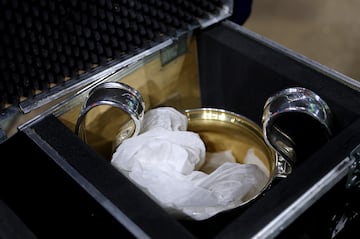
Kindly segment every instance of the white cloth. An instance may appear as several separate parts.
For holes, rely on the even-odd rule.
[[[111,161],[112,165],[122,172],[145,192],[170,213],[178,217],[189,217],[196,220],[206,219],[222,211],[236,207],[250,199],[260,191],[268,181],[266,174],[255,164],[240,164],[236,162],[230,151],[226,151],[218,153],[206,153],[205,145],[198,134],[194,132],[187,131],[187,117],[171,107],[160,107],[148,111],[144,116],[143,127],[138,135],[125,140],[116,150]],[[209,170],[209,174],[199,170],[203,165]],[[218,158],[222,158],[219,164]]]

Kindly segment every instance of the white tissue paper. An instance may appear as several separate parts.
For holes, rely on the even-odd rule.
[[[111,160],[112,165],[120,171],[171,214],[179,218],[183,217],[198,220],[204,220],[222,211],[234,208],[249,200],[264,188],[269,178],[266,167],[257,165],[262,164],[251,149],[244,160],[250,164],[240,164],[236,162],[234,157],[230,151],[211,153],[206,152],[205,144],[197,133],[187,131],[187,117],[172,107],[158,107],[145,113],[141,129],[138,135],[125,140],[119,146],[114,153]]]

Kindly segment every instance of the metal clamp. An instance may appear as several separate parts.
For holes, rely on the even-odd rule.
[[[96,107],[102,105],[106,105],[120,109],[131,117],[131,121],[125,124],[120,132],[121,132],[121,135],[118,135],[114,147],[116,147],[125,139],[138,134],[140,130],[141,124],[144,114],[145,104],[143,99],[139,92],[126,84],[118,82],[106,82],[97,86],[90,91],[88,96],[84,102],[77,121],[75,129],[75,133],[79,136],[86,142],[85,118],[86,118],[87,113]]]
[[[358,145],[350,154],[350,158],[353,162],[349,169],[348,178],[347,177],[346,187],[349,188],[353,188],[360,189],[360,145]]]
[[[316,94],[308,89],[300,87],[295,87],[282,90],[269,97],[264,106],[262,119],[263,131],[266,143],[274,149],[280,156],[281,160],[279,160],[281,171],[280,169],[280,174],[286,175],[291,173],[292,169],[291,169],[295,164],[298,156],[296,151],[297,141],[287,132],[299,127],[300,122],[291,122],[298,116],[302,116],[307,119],[316,123],[325,133],[326,140],[328,140],[332,133],[332,114],[328,105]],[[295,118],[289,118],[292,114]]]

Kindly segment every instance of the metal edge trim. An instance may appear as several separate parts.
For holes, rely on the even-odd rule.
[[[223,0],[223,6],[220,10],[218,15],[214,15],[212,14],[210,15],[206,18],[202,19],[198,19],[201,29],[203,29],[209,27],[209,26],[221,21],[232,15],[233,11],[233,0]]]
[[[7,138],[3,139],[0,143],[11,137],[12,135],[16,133],[15,128],[21,131],[25,129],[25,128],[50,114],[58,116],[67,111],[67,108],[74,106],[83,98],[85,98],[85,94],[92,88],[101,83],[112,80],[116,77],[120,78],[139,68],[151,58],[159,53],[160,50],[174,43],[173,39],[168,39],[167,41],[139,54],[112,67],[99,73],[85,81],[73,86],[62,93],[61,96],[53,97],[58,102],[52,105],[46,106],[46,104],[42,105],[43,110],[40,109],[40,105],[30,110],[29,114],[24,114],[17,108],[13,108],[12,112],[2,116],[0,114],[0,128],[7,134]],[[33,110],[42,110],[34,116],[31,116]],[[53,103],[50,99],[47,103]]]
[[[152,54],[153,53],[158,51],[163,48],[172,44],[174,40],[169,39],[147,50],[142,51],[141,53],[136,55],[102,71],[86,79],[80,81],[80,82],[68,87],[65,89],[49,96],[45,98],[39,100],[28,105],[24,103],[19,104],[20,108],[25,114],[50,102],[60,97],[65,95],[70,92],[80,88],[92,82],[97,79],[101,78],[107,75],[112,74],[120,69],[125,67],[143,58]]]
[[[108,74],[104,74],[104,76],[100,77],[96,80],[93,81],[86,85],[86,84],[80,89],[75,89],[69,93],[74,93],[69,97],[67,97],[53,106],[49,107],[40,114],[37,115],[23,123],[18,125],[18,129],[21,131],[47,116],[50,114],[54,114],[54,116],[58,117],[64,113],[70,108],[78,104],[85,99],[87,93],[92,89],[98,85],[105,82],[114,81],[114,79],[120,79],[139,68],[145,63],[138,60],[131,63],[122,68],[118,69],[118,70]],[[151,58],[153,55],[147,56]]]
[[[290,224],[323,195],[333,187],[337,183],[346,176],[348,172],[350,167],[354,160],[349,157],[346,157],[330,171],[317,182],[288,207],[284,210],[276,217],[269,223],[253,236],[252,238],[257,239],[270,238],[274,238],[284,229]]]

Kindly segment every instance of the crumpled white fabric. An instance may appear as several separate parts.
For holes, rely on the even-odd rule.
[[[231,152],[227,151],[207,154],[205,145],[198,133],[187,131],[187,117],[172,107],[160,107],[148,111],[144,116],[142,128],[137,136],[124,140],[114,153],[110,163],[119,170],[170,213],[178,217],[186,217],[198,220],[204,220],[222,211],[236,207],[249,200],[259,193],[267,183],[269,178],[264,170],[255,164],[241,164],[237,163]],[[257,163],[261,162],[250,149],[246,160]],[[198,171],[202,166],[205,171]]]

